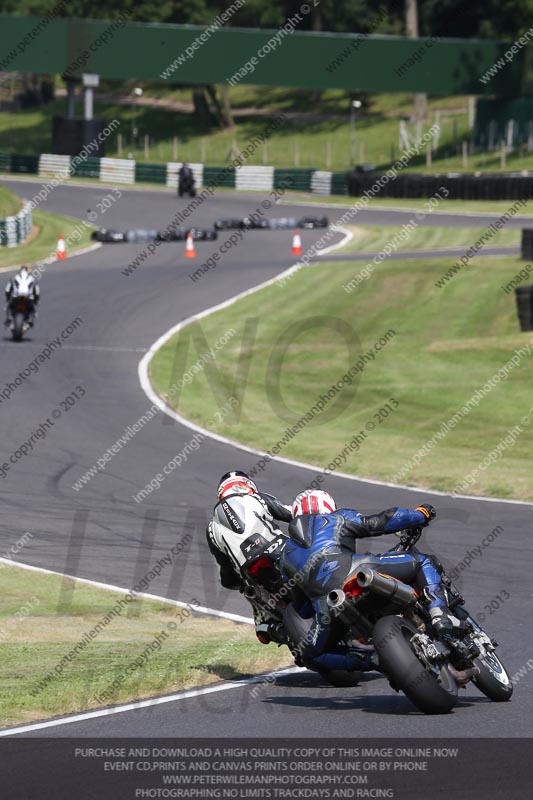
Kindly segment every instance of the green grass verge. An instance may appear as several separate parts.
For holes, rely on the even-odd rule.
[[[497,213],[502,213],[509,210],[513,203],[507,200],[493,201],[477,200],[473,201],[455,200],[440,200],[437,211],[433,211],[432,214],[469,212],[474,214]],[[311,201],[315,205],[327,205],[345,210],[356,203],[361,198],[357,197],[349,197],[333,196],[323,197],[315,195],[290,193],[285,195],[280,205],[300,204]],[[427,199],[415,198],[402,199],[373,197],[369,199],[367,209],[391,209],[410,210],[427,209]],[[531,214],[533,207],[526,204],[520,211],[520,216]]]
[[[73,237],[80,237],[72,240],[76,242],[68,248],[68,255],[92,244],[91,237],[92,228],[84,228],[75,234],[76,229],[81,225],[80,220],[65,216],[54,214],[36,209],[33,213],[34,230],[30,239],[25,243],[14,248],[0,247],[0,269],[21,264],[34,264],[52,255],[56,252],[58,238],[60,234],[66,238],[69,234]]]
[[[434,286],[455,259],[384,262],[350,294],[342,289],[362,268],[356,263],[323,264],[302,269],[282,287],[275,284],[195,324],[169,342],[156,355],[151,365],[151,379],[158,392],[164,391],[232,326],[238,334],[216,354],[219,377],[208,363],[183,390],[176,405],[180,413],[213,430],[267,452],[282,438],[286,426],[299,420],[346,371],[359,355],[369,350],[391,328],[396,335],[357,376],[353,384],[343,389],[332,412],[329,408],[282,447],[279,454],[327,467],[357,433],[366,433],[336,468],[362,476],[390,481],[412,456],[504,365],[517,349],[530,341],[531,334],[519,332],[513,293],[501,289],[524,265],[517,258],[489,259],[478,257],[441,289]],[[531,362],[528,356],[414,467],[397,482],[450,491],[493,450],[531,407]],[[468,493],[533,500],[530,436],[523,434],[478,476]],[[241,416],[215,412],[240,384],[244,386]],[[391,398],[400,405],[381,421],[374,416]],[[234,382],[237,362],[245,356],[249,370]],[[206,338],[197,345],[186,350],[191,331]],[[353,353],[336,327],[344,330],[353,344]],[[321,323],[320,316],[335,320],[328,328]],[[251,338],[250,319],[258,327]],[[283,411],[278,392],[289,411]],[[367,422],[376,427],[368,434]],[[247,325],[247,340],[241,340]]]
[[[2,727],[148,697],[224,679],[233,679],[291,664],[291,658],[286,648],[266,647],[258,644],[252,627],[201,615],[187,615],[179,609],[154,601],[138,600],[127,604],[120,616],[116,616],[57,674],[54,668],[113,608],[122,595],[56,576],[33,573],[11,566],[0,568],[0,718]],[[147,652],[140,667],[127,670],[143,652]],[[40,691],[40,683],[50,674],[54,676]],[[97,698],[105,692],[111,692],[103,703]],[[160,637],[158,645],[149,646]]]
[[[0,219],[16,214],[21,208],[22,204],[19,198],[10,190],[0,185]]]
[[[401,227],[375,225],[377,226],[346,226],[353,234],[353,238],[338,252],[354,252],[369,251],[376,252],[381,250],[398,236],[396,250],[400,251],[420,249],[460,247],[470,248],[487,229],[453,228],[432,228],[418,227],[411,231],[405,240],[400,239]],[[490,246],[514,245],[519,247],[522,233],[519,229],[503,228],[496,232],[490,242]]]
[[[289,118],[269,137],[265,147],[260,146],[247,159],[246,164],[265,164],[280,167],[291,166],[345,171],[350,165],[352,135],[349,112],[350,104],[347,93],[332,90],[324,93],[317,103],[312,92],[274,89],[237,87],[234,97],[235,108],[261,108],[276,116],[281,112],[313,111],[318,117],[312,119],[301,117]],[[118,156],[118,132],[122,134],[123,158],[131,151],[136,160],[163,163],[174,160],[173,137],[179,137],[178,159],[217,165],[227,163],[233,143],[239,151],[244,149],[254,137],[262,133],[269,124],[269,116],[245,115],[237,118],[234,129],[221,131],[216,125],[197,118],[189,111],[138,106],[133,112],[138,135],[135,148],[131,144],[132,105],[96,101],[95,114],[108,122],[116,118],[121,124],[107,142],[107,155]],[[412,95],[376,95],[365,97],[365,108],[356,121],[356,162],[368,162],[383,168],[393,163],[400,154],[398,148],[399,121],[411,112]],[[436,119],[436,110],[440,111],[441,138],[431,166],[427,167],[425,154],[412,158],[406,170],[427,172],[462,171],[461,141],[469,136],[468,117],[465,98],[436,98],[430,98],[428,118],[424,127],[428,130]],[[65,100],[60,99],[38,108],[0,114],[0,151],[23,153],[51,152],[51,117],[65,112]],[[466,171],[500,171],[500,153],[477,154],[469,159]],[[533,154],[514,151],[508,155],[505,170],[533,169]],[[185,96],[178,91],[174,99],[191,100],[190,91]],[[145,159],[144,135],[150,138],[149,151]]]

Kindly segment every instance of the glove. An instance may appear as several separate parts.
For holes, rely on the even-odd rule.
[[[426,525],[435,518],[436,514],[436,509],[432,505],[428,504],[422,504],[415,509],[415,510],[419,511],[425,515],[426,521],[425,523]]]

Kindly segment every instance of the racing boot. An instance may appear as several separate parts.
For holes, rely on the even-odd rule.
[[[287,638],[283,627],[281,623],[272,622],[270,623],[263,622],[263,623],[256,624],[256,635],[259,641],[263,644],[269,644],[270,642],[274,642],[280,645],[287,643]]]
[[[448,607],[448,598],[446,590],[442,582],[442,570],[437,567],[435,561],[429,556],[419,554],[420,571],[418,575],[417,582],[427,603],[434,630],[438,634],[464,635],[469,629],[468,625],[455,617]]]
[[[437,634],[449,634],[457,636],[464,635],[469,629],[468,625],[453,615],[447,607],[438,605],[440,606],[433,606],[429,611],[432,621],[432,626]]]

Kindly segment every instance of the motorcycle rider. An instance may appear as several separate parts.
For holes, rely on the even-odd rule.
[[[286,540],[285,534],[275,526],[274,521],[288,522],[293,519],[290,508],[282,504],[273,496],[259,491],[253,480],[244,472],[235,469],[221,476],[217,491],[218,501],[213,510],[213,517],[205,531],[209,549],[219,565],[221,585],[227,589],[243,591],[246,566],[266,552],[271,556],[279,557]],[[271,641],[283,642],[283,637],[275,619],[254,605],[252,600],[257,637],[261,643],[267,644]]]
[[[32,302],[32,307],[28,314],[27,321],[30,326],[33,326],[36,313],[36,308],[40,299],[40,289],[31,272],[26,266],[22,266],[19,271],[13,278],[9,280],[5,288],[5,294],[7,303],[6,308],[6,316],[5,325],[9,325],[12,321],[11,307],[11,300],[20,296],[28,297]]]
[[[194,191],[195,181],[192,169],[187,162],[184,162],[178,172],[178,192],[181,197],[184,193],[188,193],[192,196],[194,196]]]
[[[365,515],[354,509],[337,509],[333,497],[323,490],[309,490],[299,494],[294,501],[292,509],[294,518],[289,527],[289,538],[280,560],[284,577],[294,578],[311,603],[313,612],[311,626],[296,648],[296,662],[312,669],[340,670],[373,669],[376,665],[368,653],[356,648],[327,648],[333,620],[327,601],[328,593],[342,585],[351,568],[357,540],[400,531],[405,528],[428,525],[437,515],[431,504],[422,504],[413,510],[395,506],[377,514]],[[426,600],[435,629],[442,632],[460,631],[464,626],[447,608],[446,595],[441,579],[442,567],[436,558],[418,552],[414,554],[387,552],[381,555],[357,556],[359,562],[384,572],[404,582],[415,585]]]

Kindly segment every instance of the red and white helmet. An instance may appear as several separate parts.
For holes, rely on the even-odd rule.
[[[336,509],[336,504],[332,496],[328,493],[322,490],[307,490],[297,495],[293,503],[292,508],[293,517],[305,514],[326,514],[333,513]]]
[[[246,473],[241,471],[232,471],[224,474],[220,480],[217,491],[217,495],[219,500],[223,499],[226,495],[233,494],[254,494],[258,493],[258,489],[256,485]]]

